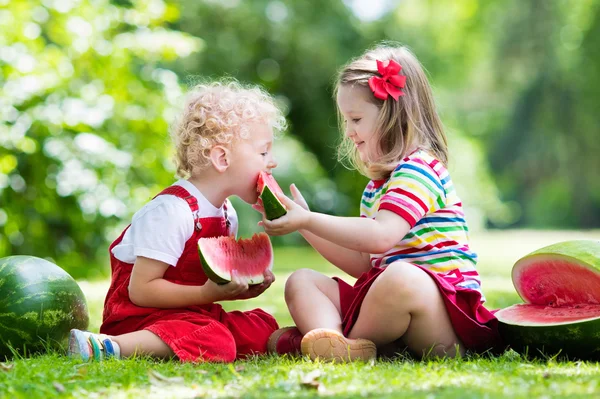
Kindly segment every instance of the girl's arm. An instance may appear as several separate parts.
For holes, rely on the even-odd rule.
[[[368,253],[363,253],[340,246],[332,242],[326,240],[314,234],[307,230],[299,230],[300,234],[306,239],[308,243],[328,261],[343,271],[354,277],[358,277],[370,268],[370,257]],[[293,183],[290,188],[295,203],[305,210],[309,211],[308,205],[301,193]],[[264,217],[264,209],[256,209],[262,212]],[[280,199],[284,202],[288,197]],[[258,222],[262,225],[264,223]]]
[[[411,226],[401,217],[393,212],[385,210],[380,211],[375,219],[355,217],[341,217],[311,212],[283,195],[281,199],[288,210],[287,214],[270,222],[263,218],[262,224],[269,235],[282,235],[298,230],[306,230],[323,239],[348,249],[370,254],[377,254],[386,252],[401,240],[410,230]],[[296,193],[292,192],[296,200]]]
[[[209,280],[202,286],[194,285],[182,285],[173,283],[163,278],[165,271],[171,266],[166,263],[154,259],[138,256],[134,264],[129,285],[129,292],[130,300],[135,304],[142,307],[175,308],[207,304],[224,300],[233,299],[247,292],[249,287],[246,282],[241,280],[238,275],[232,276],[232,282],[220,286]]]
[[[363,273],[367,271],[370,267],[370,257],[369,253],[365,253],[345,248],[330,241],[328,241],[314,234],[307,230],[300,230],[301,234],[309,243],[316,250],[328,261],[343,271],[352,276],[357,278]]]

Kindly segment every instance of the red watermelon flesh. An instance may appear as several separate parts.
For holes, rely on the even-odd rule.
[[[540,255],[526,259],[516,265],[513,274],[513,280],[517,291],[524,301],[533,304],[555,306],[566,306],[576,304],[600,304],[600,271],[591,268],[575,259],[554,255]]]
[[[250,285],[263,283],[265,270],[271,270],[273,263],[273,252],[269,236],[265,233],[258,233],[247,239],[236,240],[234,236],[226,236],[207,238],[200,238],[198,242],[198,248],[203,269],[208,277],[213,281],[219,284],[225,284],[231,281],[231,272],[235,269],[240,277],[245,278]]]
[[[272,220],[284,215],[288,212],[279,199],[281,197],[285,195],[274,178],[271,174],[262,171],[259,175],[257,182],[257,191],[259,195],[256,203],[252,207],[256,210],[264,214],[268,220]]]
[[[600,305],[594,304],[586,304],[555,307],[539,305],[519,304],[502,310],[502,320],[509,320],[514,323],[531,326],[557,325],[566,323],[569,324],[573,322],[583,322],[600,318]]]

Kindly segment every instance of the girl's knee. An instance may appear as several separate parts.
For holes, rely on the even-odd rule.
[[[389,265],[386,269],[378,278],[371,288],[376,299],[383,304],[391,303],[396,304],[400,303],[405,307],[410,304],[412,308],[419,308],[421,303],[426,303],[429,296],[425,294],[430,291],[428,285],[435,285],[431,279],[420,269],[413,265],[403,262],[396,262]]]
[[[417,289],[418,281],[415,271],[415,269],[421,271],[414,266],[403,262],[395,262],[386,267],[386,269],[377,279],[377,288],[385,294],[394,293],[394,297],[410,295]]]
[[[285,290],[284,290],[286,301],[289,299],[293,299],[297,294],[301,293],[310,287],[316,285],[315,281],[321,274],[311,269],[298,269],[290,275],[285,284]]]

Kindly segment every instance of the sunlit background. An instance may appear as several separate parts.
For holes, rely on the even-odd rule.
[[[79,279],[108,276],[107,247],[144,203],[175,180],[168,129],[187,87],[200,79],[228,76],[263,85],[278,101],[290,123],[290,128],[277,142],[275,151],[280,166],[273,172],[284,188],[294,181],[316,211],[357,216],[359,199],[367,179],[340,166],[334,155],[339,136],[332,93],[335,72],[351,58],[384,39],[409,45],[427,69],[451,146],[450,169],[465,207],[473,236],[482,231],[512,229],[592,229],[600,227],[600,124],[597,116],[600,89],[600,0],[438,0],[434,1],[314,0],[293,1],[191,0],[170,1],[154,0],[65,0],[0,1],[0,257],[22,253],[52,259]],[[240,201],[234,201],[241,219],[241,237],[257,231],[258,213]],[[274,240],[277,245],[304,245],[297,234]]]

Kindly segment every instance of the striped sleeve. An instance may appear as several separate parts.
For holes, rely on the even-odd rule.
[[[419,158],[412,158],[401,164],[393,171],[388,183],[386,192],[381,198],[379,206],[379,210],[388,210],[397,214],[406,220],[412,228],[417,222],[427,214],[438,210],[444,208],[445,204],[445,192],[443,184],[440,178],[432,166],[425,161]]]

